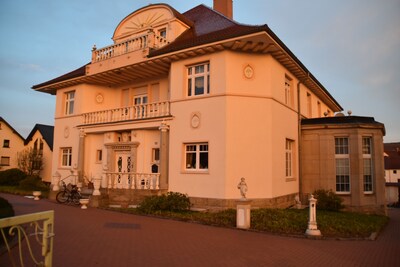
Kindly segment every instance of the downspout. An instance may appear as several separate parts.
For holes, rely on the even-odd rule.
[[[298,166],[299,174],[298,172],[299,182],[299,197],[301,202],[303,197],[302,195],[303,193],[302,186],[302,159],[301,154],[302,150],[301,131],[301,110],[300,91],[300,87],[302,83],[300,80],[297,84],[297,105],[298,125]]]

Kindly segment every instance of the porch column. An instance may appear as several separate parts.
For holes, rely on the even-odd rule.
[[[168,189],[168,181],[169,153],[169,127],[164,121],[159,128],[160,132],[161,132],[160,141],[160,165],[159,174],[160,172],[159,187],[161,189]]]
[[[77,165],[78,175],[78,182],[83,182],[83,176],[84,158],[84,145],[85,141],[84,139],[86,134],[85,133],[83,129],[80,129],[79,132],[79,138],[78,157],[78,161]]]

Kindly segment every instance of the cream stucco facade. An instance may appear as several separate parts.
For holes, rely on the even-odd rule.
[[[248,195],[258,206],[290,206],[299,192],[301,119],[331,116],[343,109],[328,92],[267,26],[253,26],[241,25],[205,6],[201,5],[181,14],[168,5],[154,4],[137,10],[122,20],[113,34],[114,44],[104,48],[93,48],[91,63],[50,81],[32,87],[36,90],[56,95],[55,125],[52,173],[66,180],[86,182],[101,179],[102,188],[120,190],[118,194],[146,189],[175,191],[188,194],[196,205],[232,206],[233,201],[240,196],[237,187],[241,177],[245,177],[249,188]],[[78,175],[72,175],[75,169]]]

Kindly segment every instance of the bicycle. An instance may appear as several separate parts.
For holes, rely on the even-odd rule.
[[[72,203],[76,205],[78,205],[80,204],[80,200],[82,197],[76,185],[68,184],[68,186],[66,185],[64,181],[62,181],[62,186],[63,190],[57,193],[56,197],[56,201],[59,203],[63,204],[64,203]]]

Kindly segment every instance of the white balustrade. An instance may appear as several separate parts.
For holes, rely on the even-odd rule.
[[[159,189],[159,181],[160,173],[142,173],[110,172],[106,172],[107,186],[110,189],[131,189],[150,190],[154,190]]]
[[[147,47],[156,48],[160,48],[168,43],[166,39],[161,36],[157,35],[151,30],[148,33],[140,35],[122,42],[111,45],[98,49],[94,48],[92,51],[92,62],[97,62],[105,60],[135,51],[142,50],[146,49]]]
[[[91,124],[106,123],[124,121],[130,120],[145,119],[161,117],[170,115],[170,110],[169,101],[165,101],[163,102],[159,102],[132,106],[92,112],[82,114],[83,120],[83,124],[86,125]]]

